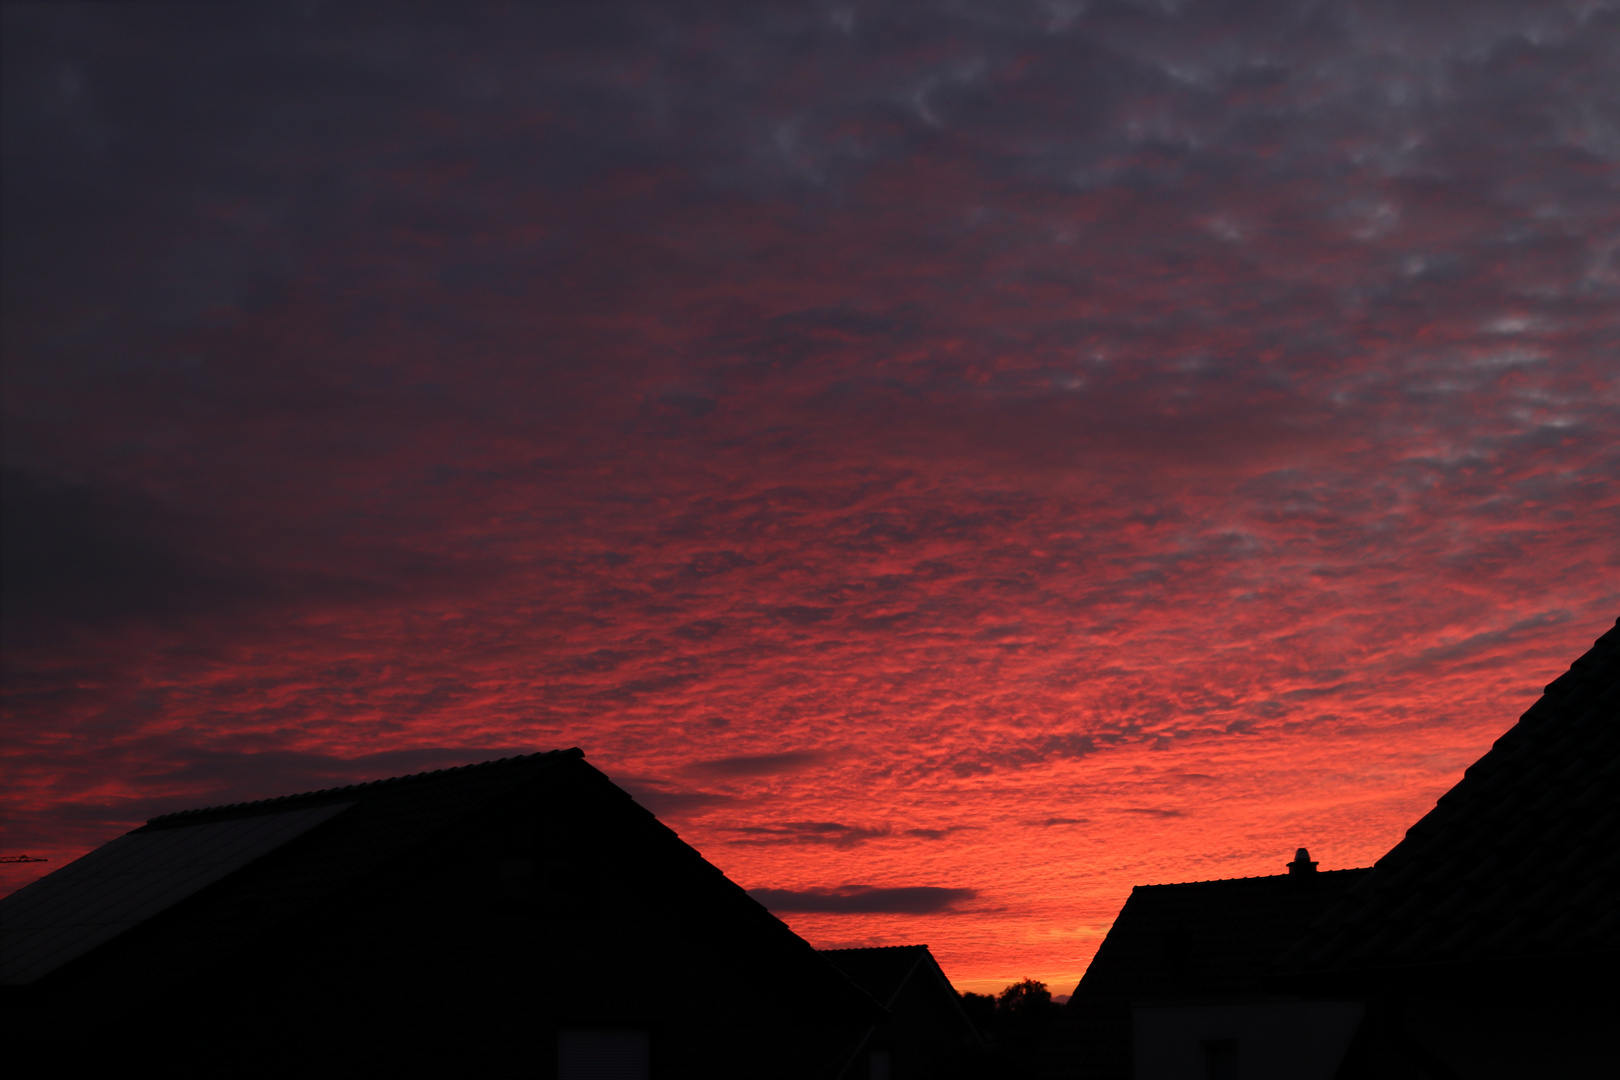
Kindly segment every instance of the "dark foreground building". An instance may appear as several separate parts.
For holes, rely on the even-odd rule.
[[[1359,1001],[1309,1000],[1291,988],[1274,986],[1264,979],[1283,950],[1370,871],[1359,869],[1319,872],[1302,848],[1285,875],[1135,887],[1061,1016],[1043,1058],[1043,1072],[1054,1078],[1094,1080],[1199,1080],[1242,1076],[1246,1080],[1332,1080],[1359,1024],[1363,1010]]]
[[[156,819],[3,900],[0,988],[12,1063],[31,1050],[59,1067],[182,1076],[413,1075],[563,1077],[840,1077],[863,1039],[888,1011],[571,749]]]
[[[960,997],[925,944],[893,947],[823,950],[822,955],[888,1010],[888,1016],[868,1030],[847,1071],[851,1080],[948,1080],[971,1075],[984,1066],[984,1044],[980,1033],[962,1009]]]
[[[1527,1077],[1608,1078],[1620,1073],[1620,1042],[1614,1034],[1620,1002],[1615,973],[1620,961],[1620,630],[1620,623],[1596,642],[1373,868],[1272,877],[1136,888],[1068,1005],[1044,1061],[1045,1076],[1079,1079],[1224,1080],[1322,1076],[1346,1080],[1485,1080]]]
[[[1564,674],[1389,853],[1282,958],[1279,980],[1313,995],[1356,995],[1367,1002],[1368,1013],[1340,1075],[1345,1080],[1419,1080],[1613,1077],[1620,1073],[1620,996],[1615,978],[1620,961],[1620,628],[1618,623]]]

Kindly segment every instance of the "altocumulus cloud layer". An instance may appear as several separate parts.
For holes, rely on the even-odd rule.
[[[1301,843],[1336,867],[1374,859],[1615,615],[1620,456],[1620,10],[1587,3],[1125,3],[934,5],[395,7],[5,8],[5,844],[62,860],[154,813],[573,743],[820,945],[929,941],[963,986],[1076,977],[1132,883],[1271,872]]]

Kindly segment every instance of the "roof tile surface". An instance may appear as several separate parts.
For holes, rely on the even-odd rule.
[[[1309,972],[1387,969],[1552,956],[1575,956],[1620,950],[1620,706],[1620,625],[1618,621],[1493,745],[1352,891],[1315,923],[1283,959],[1284,967]]]
[[[197,826],[284,814],[308,808],[347,805],[330,828],[318,829],[296,841],[297,855],[270,866],[278,852],[257,857],[208,889],[230,888],[247,874],[252,878],[253,908],[226,918],[184,919],[155,939],[149,934],[129,935],[125,925],[114,942],[120,947],[118,963],[98,962],[92,981],[103,986],[151,987],[185,976],[263,933],[267,927],[308,909],[454,825],[464,814],[492,802],[560,766],[584,761],[582,751],[571,749],[545,752],[295,795],[180,812],[157,817],[125,836],[132,840]],[[73,874],[81,859],[34,883],[45,888],[60,875]],[[45,974],[45,980],[71,975],[79,965],[72,962],[59,973]],[[169,916],[157,910],[141,924],[146,927]],[[99,948],[84,959],[97,961],[106,951]],[[20,889],[6,904],[24,898]]]
[[[889,1006],[916,968],[928,955],[927,945],[898,946],[819,950],[831,963],[881,1004]]]

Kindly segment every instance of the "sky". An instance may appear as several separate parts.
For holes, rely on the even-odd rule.
[[[1028,976],[1071,991],[1132,885],[1277,873],[1302,845],[1327,869],[1371,864],[1620,612],[1620,3],[1005,1],[981,4],[5,5],[3,266],[4,656],[0,847],[51,861],[1,867],[6,892],[158,814],[572,745],[818,947],[928,943],[959,989],[987,991]]]

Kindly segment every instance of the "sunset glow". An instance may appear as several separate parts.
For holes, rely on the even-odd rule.
[[[284,7],[6,6],[4,322],[5,591],[4,850],[51,861],[0,867],[7,892],[156,814],[572,745],[819,948],[926,942],[958,989],[991,991],[1028,976],[1070,991],[1133,884],[1277,873],[1302,844],[1328,869],[1371,864],[1620,612],[1620,9],[1612,4],[1171,4],[715,7]]]

